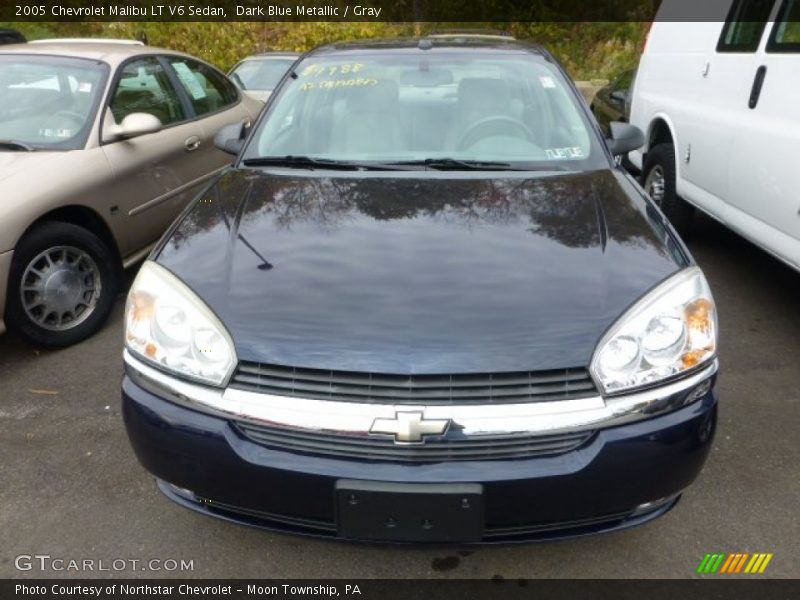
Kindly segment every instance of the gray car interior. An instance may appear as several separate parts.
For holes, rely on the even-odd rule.
[[[522,144],[537,153],[550,146],[575,145],[571,132],[561,124],[567,122],[558,115],[559,103],[548,99],[549,90],[527,84],[524,80],[511,81],[498,77],[466,77],[455,83],[449,71],[439,70],[429,78],[411,70],[397,79],[372,80],[371,84],[327,89],[315,89],[301,94],[294,122],[282,130],[270,145],[269,154],[291,154],[312,152],[337,155],[357,153],[428,152],[434,153],[468,151],[474,146],[490,151],[511,144]],[[465,140],[465,133],[480,122],[480,130]]]

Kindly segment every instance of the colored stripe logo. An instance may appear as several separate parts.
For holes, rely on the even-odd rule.
[[[697,569],[696,573],[707,574],[731,574],[744,573],[749,574],[764,573],[767,566],[773,557],[773,553],[755,553],[751,554],[747,553],[707,553],[702,560]]]

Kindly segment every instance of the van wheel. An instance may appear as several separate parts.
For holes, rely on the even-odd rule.
[[[62,222],[46,222],[37,226],[24,236],[15,249],[12,261],[8,290],[7,325],[30,341],[46,347],[63,347],[79,342],[96,332],[109,316],[119,289],[119,273],[114,255],[99,238],[82,227]]]
[[[655,146],[648,152],[642,175],[643,187],[648,196],[662,211],[675,228],[684,235],[688,232],[694,213],[694,208],[679,197],[676,192],[676,173],[675,152],[672,144],[664,143]]]

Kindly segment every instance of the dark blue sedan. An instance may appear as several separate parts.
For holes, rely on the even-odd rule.
[[[509,542],[581,535],[638,525],[668,512],[699,473],[709,452],[716,424],[717,322],[715,305],[705,277],[663,215],[613,159],[642,144],[641,131],[617,122],[606,140],[559,64],[542,48],[508,39],[466,37],[331,45],[299,59],[250,130],[239,122],[222,129],[216,143],[239,157],[181,216],[142,266],[126,304],[124,419],[133,448],[169,499],[208,515],[282,531],[357,540],[400,542]]]

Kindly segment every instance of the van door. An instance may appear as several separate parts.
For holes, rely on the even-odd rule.
[[[760,227],[756,224],[746,234],[800,268],[800,0],[782,0],[775,20],[761,45],[755,62],[748,74],[751,80],[751,88],[739,101],[742,106],[742,118],[736,123],[736,132],[729,167],[729,199],[730,204],[769,227]]]
[[[185,187],[200,175],[192,156],[202,133],[199,125],[190,119],[191,112],[174,87],[164,65],[155,57],[144,57],[124,64],[110,93],[108,107],[105,114],[104,139],[108,135],[108,125],[121,122],[128,114],[142,112],[155,115],[164,127],[158,132],[124,140],[104,140],[103,149],[114,175],[113,188],[109,192],[127,224],[124,256],[140,250],[158,239],[191,198],[191,192]]]
[[[756,53],[775,0],[734,0],[715,46],[692,75],[699,81],[696,98],[682,120],[685,125],[678,133],[678,145],[676,149],[681,177],[698,187],[720,201],[726,200],[728,195],[728,164],[736,130],[746,106],[746,98],[750,91],[756,63]],[[721,218],[721,206],[703,206]]]

